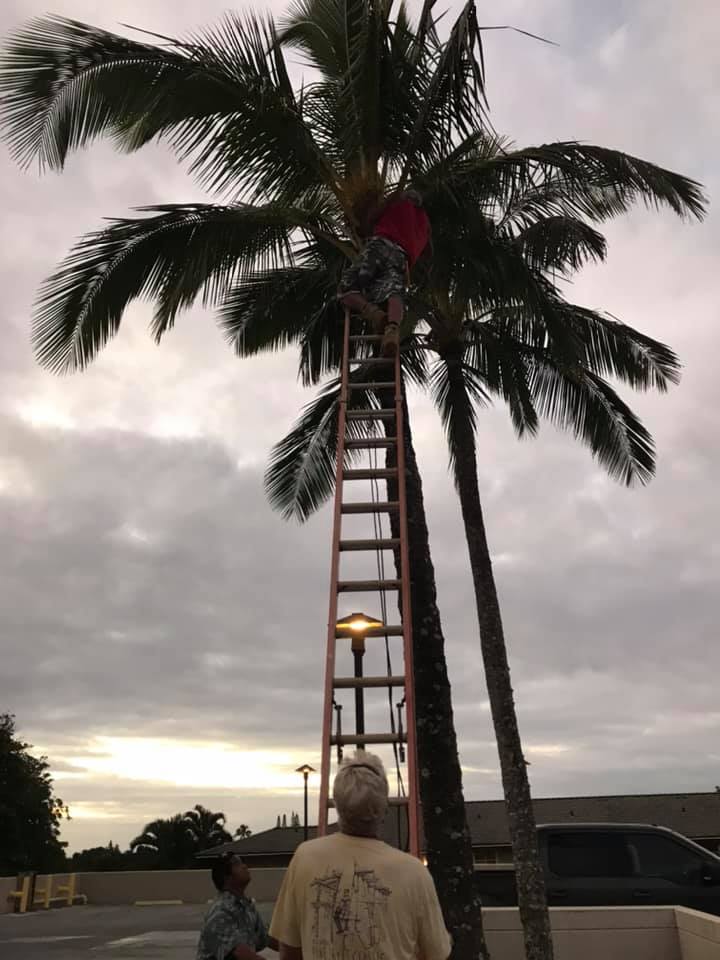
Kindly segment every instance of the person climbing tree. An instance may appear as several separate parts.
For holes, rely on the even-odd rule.
[[[382,352],[384,356],[393,357],[399,344],[399,327],[403,316],[405,295],[411,269],[432,241],[430,223],[422,204],[422,197],[416,190],[393,195],[377,210],[371,220],[371,235],[358,258],[345,269],[340,281],[339,298],[342,304],[369,322],[376,333],[383,334]]]

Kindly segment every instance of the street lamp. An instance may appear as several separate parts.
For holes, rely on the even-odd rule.
[[[308,841],[308,782],[309,774],[317,771],[308,764],[304,764],[295,771],[302,774],[304,779],[304,840]]]
[[[360,612],[356,612],[336,622],[337,633],[351,636],[351,647],[354,663],[354,677],[361,680],[363,676],[363,658],[365,651],[365,636],[370,629],[376,630],[384,626],[383,621],[372,617]],[[364,690],[359,682],[355,687],[356,736],[360,736],[365,733],[364,724]],[[364,749],[364,742],[358,740],[357,745],[358,750]]]

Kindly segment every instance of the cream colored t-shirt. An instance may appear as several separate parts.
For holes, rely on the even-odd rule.
[[[353,837],[338,833],[301,844],[296,851],[285,876],[271,922],[270,934],[287,945],[302,948],[303,960],[446,960],[451,950],[451,940],[445,926],[433,882],[429,872],[420,861],[376,839]]]

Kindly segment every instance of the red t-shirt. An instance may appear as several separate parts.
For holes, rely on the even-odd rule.
[[[429,218],[422,207],[418,207],[410,199],[401,199],[387,206],[377,221],[374,228],[374,234],[389,239],[401,247],[406,253],[408,260],[408,265],[412,267],[428,243],[430,231]]]

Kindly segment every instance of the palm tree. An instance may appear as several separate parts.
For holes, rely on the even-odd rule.
[[[150,865],[156,869],[183,869],[191,866],[194,856],[198,849],[194,835],[184,816],[179,813],[169,818],[160,818],[147,824],[139,835],[131,841],[130,848],[133,853],[146,857]]]
[[[117,330],[127,303],[139,295],[156,301],[152,330],[157,340],[197,298],[219,309],[221,322],[238,353],[245,355],[298,342],[304,378],[313,383],[337,367],[340,345],[333,291],[342,264],[363,239],[370,207],[387,192],[412,184],[423,189],[430,207],[450,195],[466,216],[450,226],[448,255],[469,262],[474,283],[485,287],[484,302],[513,305],[522,301],[536,322],[545,304],[525,282],[524,259],[517,245],[496,241],[484,205],[463,207],[479,181],[490,197],[522,196],[526,211],[550,209],[564,192],[599,218],[621,212],[637,197],[697,213],[702,204],[693,182],[619,153],[570,143],[483,157],[484,84],[479,30],[472,1],[462,9],[445,42],[439,41],[432,0],[426,2],[417,25],[410,22],[406,9],[371,0],[299,3],[280,37],[271,21],[231,16],[206,33],[161,45],[134,41],[57,17],[33,21],[14,37],[0,66],[4,121],[11,149],[20,162],[61,169],[69,151],[106,134],[123,150],[133,150],[161,138],[223,202],[144,208],[143,216],[119,220],[82,240],[41,290],[33,329],[38,360],[57,372],[84,368]],[[414,590],[419,749],[424,823],[429,859],[459,957],[485,952],[480,925],[472,926],[479,903],[472,890],[472,866],[450,697],[419,478],[414,458],[409,458],[410,531]],[[316,68],[319,78],[296,93],[289,80],[282,45],[293,45]],[[414,377],[422,374],[422,352],[407,355],[405,367]],[[532,185],[540,170],[545,188],[535,197]]]
[[[300,46],[316,64],[322,80],[295,94],[272,21],[232,15],[207,33],[161,45],[135,41],[58,17],[34,20],[15,35],[0,64],[3,119],[10,148],[18,161],[61,170],[69,152],[101,136],[111,136],[121,150],[134,150],[154,139],[162,139],[204,184],[230,202],[145,208],[141,217],[118,220],[81,241],[40,291],[33,336],[39,362],[58,372],[84,368],[117,330],[127,303],[139,295],[156,301],[152,331],[158,341],[173,324],[177,313],[197,300],[220,307],[222,325],[241,354],[299,340],[315,377],[336,365],[341,342],[327,335],[339,319],[334,304],[317,315],[285,311],[281,327],[271,328],[276,303],[292,304],[319,293],[327,305],[342,264],[359,243],[368,209],[391,181],[406,182],[418,166],[442,161],[446,144],[481,118],[480,37],[472,2],[460,12],[445,50],[437,36],[430,2],[414,28],[402,6],[392,22],[389,7],[365,0],[298,9],[284,36],[285,43]],[[414,563],[428,586],[416,633],[426,639],[415,668],[433,679],[432,720],[419,730],[420,758],[443,757],[421,783],[429,858],[458,958],[485,954],[462,791],[460,770],[424,514],[419,510],[425,546]],[[256,309],[257,325],[246,321],[239,279],[259,264],[271,272],[257,288],[274,309]]]
[[[204,850],[228,842],[232,840],[232,836],[225,828],[225,814],[221,812],[214,812],[200,804],[196,804],[193,809],[186,812],[183,818],[194,839],[197,850]]]
[[[457,324],[454,317],[428,309],[429,334],[415,335],[416,343],[405,341],[404,350],[425,350],[436,357],[421,384],[430,390],[446,429],[453,473],[460,498],[478,609],[482,653],[503,781],[528,958],[548,957],[551,942],[528,778],[518,728],[501,619],[480,502],[475,451],[476,407],[496,396],[507,403],[518,433],[536,431],[540,414],[580,437],[612,475],[645,482],[654,470],[653,442],[646,429],[598,372],[607,370],[641,390],[654,386],[662,391],[677,380],[679,365],[672,351],[629,327],[566,303],[567,325],[577,335],[578,355],[574,363],[520,336],[523,324],[516,318],[494,315]],[[335,380],[307,408],[291,433],[277,445],[266,478],[274,505],[303,519],[332,492],[332,479],[319,481],[333,463],[340,387]],[[410,542],[414,548],[418,532],[417,468],[410,440],[406,447]],[[388,406],[388,398],[351,392],[351,406]],[[372,381],[371,363],[355,374],[359,381]],[[414,579],[412,595],[414,603],[428,583]],[[398,496],[393,481],[388,481],[388,499]],[[399,536],[394,517],[390,535]],[[396,466],[392,451],[385,466]]]
[[[252,835],[252,831],[248,826],[244,824],[240,824],[235,831],[234,835],[234,839],[246,839]]]
[[[576,434],[611,475],[628,483],[649,481],[655,465],[652,437],[604,378],[611,375],[637,389],[665,389],[678,380],[679,363],[670,349],[613,319],[565,301],[550,274],[563,279],[589,259],[602,260],[607,252],[604,239],[587,220],[602,220],[628,203],[626,174],[610,181],[536,162],[530,177],[522,162],[526,158],[540,159],[536,150],[507,153],[496,140],[476,143],[479,165],[454,198],[451,189],[429,193],[439,209],[434,217],[437,254],[426,289],[415,291],[406,330],[425,328],[429,333],[404,339],[404,368],[416,383],[430,387],[444,423],[468,543],[490,704],[499,753],[528,959],[550,956],[550,930],[538,853],[528,777],[519,734],[501,618],[479,496],[475,448],[476,406],[497,395],[507,403],[517,434],[537,432],[540,414]],[[330,495],[335,475],[338,383],[329,384],[276,449],[266,478],[270,500],[287,515],[304,519]],[[417,519],[414,451],[407,449],[411,545],[414,527],[420,552],[427,543]],[[392,400],[354,391],[352,404],[390,406]],[[678,205],[677,212],[702,213],[699,191],[693,202]],[[455,239],[460,232],[472,253],[480,249],[483,263],[476,263]],[[367,366],[353,374],[359,382],[377,380]],[[428,581],[413,582],[413,601],[428,588]],[[546,157],[569,147],[558,143],[542,149]],[[509,184],[498,177],[515,164]],[[486,211],[485,222],[473,218],[476,207]],[[438,358],[430,370],[424,361],[429,352]],[[609,163],[631,160],[613,153]],[[588,147],[588,154],[600,157],[605,151]],[[389,481],[388,500],[398,497]],[[431,678],[417,677],[420,690]],[[413,609],[413,623],[421,622]]]

